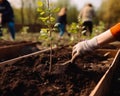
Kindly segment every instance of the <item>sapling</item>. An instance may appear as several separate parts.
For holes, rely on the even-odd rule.
[[[53,41],[52,33],[54,30],[53,31],[54,27],[55,26],[53,26],[55,22],[55,19],[53,15],[60,10],[58,9],[60,8],[56,8],[53,6],[52,5],[49,0],[45,0],[47,1],[43,0],[45,1],[39,0],[38,5],[37,12],[39,13],[39,17],[37,18],[47,27],[43,29],[40,31],[40,37],[38,38],[44,38],[44,40],[47,40],[47,38],[50,42],[50,49],[51,47],[50,54],[50,63],[49,72],[51,72],[52,64],[52,39]]]

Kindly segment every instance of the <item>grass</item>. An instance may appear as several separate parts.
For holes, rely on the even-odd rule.
[[[66,45],[71,44],[75,43],[74,44],[78,42],[83,40],[92,38],[98,34],[98,32],[102,32],[103,31],[99,29],[101,28],[97,28],[100,26],[96,26],[98,27],[95,27],[95,29],[92,35],[90,36],[92,37],[81,36],[79,32],[75,33],[72,33],[71,31],[71,37],[69,37],[66,33],[63,35],[63,39],[61,40],[58,39],[59,33],[60,32],[52,32],[52,40],[53,46],[58,45]],[[15,41],[33,41],[37,42],[35,41],[40,42],[42,42],[42,45],[47,47],[50,46],[50,39],[42,39],[40,36],[40,32],[34,32],[36,33],[32,32],[34,33],[30,32],[27,32],[26,30],[24,31],[18,32],[16,33],[16,37]],[[5,40],[9,40],[7,41],[11,40],[11,36],[7,29],[3,29],[3,36],[1,38]]]

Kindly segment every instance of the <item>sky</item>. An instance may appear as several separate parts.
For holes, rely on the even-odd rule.
[[[71,5],[73,5],[77,6],[78,9],[80,9],[87,3],[89,3],[94,4],[92,5],[96,8],[99,8],[102,2],[102,0],[69,0]],[[58,0],[49,0],[55,2]]]
[[[69,0],[71,5],[77,6],[78,9],[80,9],[87,3],[92,3],[95,8],[95,9],[99,8],[102,2],[102,0]],[[20,7],[20,3],[21,5],[20,1],[22,0],[7,0],[10,1],[12,5],[19,7]],[[55,2],[58,0],[51,0],[49,1]]]
[[[20,7],[20,3],[21,5],[20,0],[8,0],[11,4],[12,5],[19,7]]]

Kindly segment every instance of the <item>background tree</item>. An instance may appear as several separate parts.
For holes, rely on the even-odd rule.
[[[120,17],[119,19],[120,13],[120,1],[118,0],[104,0],[99,10],[99,14],[98,17],[99,15],[99,20],[103,20],[105,23],[107,27],[109,27],[120,21]]]
[[[23,26],[24,24],[24,2],[25,1],[21,0],[21,20]]]
[[[67,13],[68,20],[67,18],[68,22],[68,24],[71,24],[72,22],[76,22],[77,24],[78,20],[77,19],[78,15],[78,11],[76,7],[74,6],[70,6],[68,9],[68,13],[67,11],[68,15]]]
[[[73,22],[77,22],[77,19],[78,11],[76,6],[71,6],[69,0],[58,0],[56,3],[55,1],[56,5],[55,3],[56,7],[62,8],[63,7],[67,7],[68,11],[67,9],[67,18],[68,24],[71,24]],[[57,15],[57,14],[56,13],[56,15]]]
[[[39,22],[37,18],[39,17],[39,15],[36,11],[37,7],[37,2],[40,0],[21,0],[21,6],[20,8],[16,8],[13,6],[14,7],[15,19],[17,23],[25,25],[28,24],[33,24],[42,23],[40,22]],[[68,23],[71,24],[73,22],[77,22],[77,19],[78,11],[76,7],[77,6],[71,6],[69,0],[57,0],[59,1],[52,3],[54,2],[50,2],[50,3],[55,5],[55,7],[60,8],[64,6],[66,6],[68,9],[68,13],[67,11],[68,17]],[[56,17],[57,15],[58,14],[53,15]],[[45,2],[45,0],[42,1]],[[46,6],[43,7],[46,8]]]

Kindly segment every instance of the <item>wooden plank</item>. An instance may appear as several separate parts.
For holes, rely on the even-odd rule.
[[[16,55],[19,51],[20,53],[20,50],[26,46],[32,46],[37,44],[34,42],[32,43],[26,43],[14,45],[5,46],[0,48],[0,58],[6,58],[7,56],[10,57],[8,56],[14,57],[14,55]]]
[[[44,52],[50,51],[51,49],[52,48],[48,48],[43,50],[42,50],[32,53],[22,56],[12,59],[4,61],[5,62],[0,62],[0,67],[5,65],[8,64],[12,64],[19,60],[33,56],[36,56]],[[56,49],[58,47],[53,47],[52,50]]]
[[[105,53],[109,52],[109,54],[110,52],[109,57],[115,57],[115,56],[118,51],[117,49],[97,49],[99,50],[95,50],[104,55]]]
[[[107,96],[107,94],[109,91],[110,86],[113,74],[114,74],[116,68],[119,64],[120,56],[120,51],[119,49],[110,67],[109,68],[100,80],[94,89],[89,96]]]

